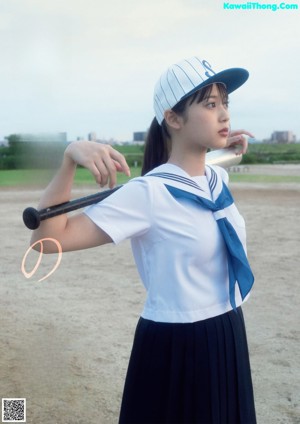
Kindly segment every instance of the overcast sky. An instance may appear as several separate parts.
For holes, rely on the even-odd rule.
[[[233,128],[244,128],[253,132],[258,139],[269,137],[273,130],[292,130],[300,140],[300,46],[300,3],[293,0],[285,4],[298,4],[298,10],[224,10],[224,2],[217,0],[6,0],[0,0],[0,94],[0,140],[9,134],[21,132],[44,132],[67,131],[69,141],[79,136],[87,137],[88,132],[95,131],[98,137],[131,140],[133,131],[142,131],[148,128],[154,115],[152,101],[153,86],[160,75],[170,64],[195,55],[207,60],[216,71],[231,67],[243,67],[249,70],[250,77],[247,83],[230,96],[230,105]],[[260,1],[259,5],[280,4],[281,0]]]

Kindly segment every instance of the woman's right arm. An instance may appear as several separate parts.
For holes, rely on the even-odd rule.
[[[71,192],[77,164],[81,165],[90,170],[98,184],[102,187],[108,183],[110,188],[114,187],[116,183],[116,171],[123,172],[130,177],[130,171],[124,156],[110,146],[92,142],[85,142],[83,141],[71,143],[66,149],[61,167],[42,195],[38,209],[42,209],[57,204],[69,201],[71,197]],[[111,242],[111,238],[97,226],[83,213],[79,213],[71,217],[66,214],[42,221],[38,229],[34,230],[31,240],[31,244],[39,240],[46,238],[56,239],[61,245],[63,251],[77,250],[92,247]],[[56,253],[55,244],[43,242],[44,253]]]

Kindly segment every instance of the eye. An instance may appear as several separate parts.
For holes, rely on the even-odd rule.
[[[227,109],[228,109],[229,105],[229,101],[224,101],[226,102],[223,102],[224,107]]]
[[[211,109],[216,107],[216,103],[214,102],[210,102],[209,104],[208,102],[206,106]]]

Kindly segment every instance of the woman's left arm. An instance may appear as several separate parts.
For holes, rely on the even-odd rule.
[[[238,129],[240,130],[235,130],[230,132],[227,142],[227,147],[232,147],[238,145],[242,147],[242,148],[239,154],[244,154],[247,152],[248,144],[248,139],[244,136],[247,135],[252,138],[254,138],[254,135],[248,131],[247,131],[243,129]]]

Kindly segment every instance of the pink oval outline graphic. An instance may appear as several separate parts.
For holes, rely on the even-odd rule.
[[[44,238],[39,240],[38,240],[29,247],[24,256],[22,262],[21,266],[21,270],[23,274],[27,279],[33,276],[37,270],[41,262],[41,261],[43,254],[43,242],[46,241],[50,241],[54,243],[57,247],[58,251],[58,257],[55,265],[53,268],[47,275],[37,281],[39,282],[43,281],[56,271],[61,261],[62,257],[62,249],[61,245],[58,240],[57,240],[53,238]],[[28,273],[25,269],[25,265],[26,259],[29,253],[33,248],[34,246],[38,244],[38,242],[41,246],[41,248],[40,252],[39,257],[32,271]]]

